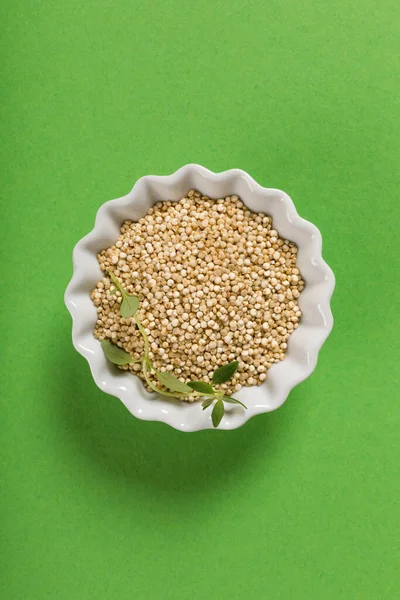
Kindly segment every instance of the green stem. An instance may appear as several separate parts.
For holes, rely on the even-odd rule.
[[[149,362],[149,358],[150,346],[149,342],[148,337],[139,319],[136,315],[134,315],[134,319],[137,326],[143,338],[145,346],[145,358],[147,362]]]
[[[122,295],[126,294],[125,290],[124,289],[117,278],[114,274],[114,273],[110,271],[106,271],[107,274],[109,275],[117,289],[121,292]]]

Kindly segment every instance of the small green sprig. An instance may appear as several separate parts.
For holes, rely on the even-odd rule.
[[[199,381],[194,381],[187,384],[190,388],[204,396],[208,396],[202,403],[203,410],[209,407],[215,401],[211,416],[214,427],[217,427],[222,419],[225,411],[224,402],[241,405],[245,408],[247,408],[243,403],[238,400],[224,394],[224,392],[214,389],[213,386],[207,383]],[[238,361],[233,361],[217,369],[212,376],[212,383],[215,385],[225,383],[231,379],[238,367]]]
[[[114,273],[106,271],[116,287],[109,294],[114,294],[119,291],[122,297],[120,308],[120,315],[125,318],[133,318],[144,341],[144,355],[138,359],[133,359],[131,355],[109,340],[103,339],[101,343],[104,354],[109,361],[120,366],[133,363],[141,362],[142,372],[146,382],[151,389],[165,396],[183,399],[193,395],[204,398],[202,405],[203,411],[214,403],[211,415],[213,426],[218,427],[225,413],[224,403],[238,404],[245,408],[247,408],[242,402],[224,394],[222,390],[216,390],[213,386],[225,383],[231,379],[238,367],[238,362],[234,361],[222,366],[215,371],[212,377],[212,385],[201,381],[192,381],[185,384],[169,372],[158,371],[151,362],[150,355],[150,346],[147,334],[137,315],[140,305],[138,296],[128,294],[114,274]],[[153,373],[163,387],[161,388],[154,384],[150,377]]]
[[[129,295],[126,291],[121,285],[115,274],[109,271],[109,274],[115,286],[115,288],[109,293],[115,294],[117,290],[121,292],[122,300],[120,307],[120,312],[122,317],[126,318],[133,317],[136,313],[140,307],[140,302],[137,296],[133,295]]]

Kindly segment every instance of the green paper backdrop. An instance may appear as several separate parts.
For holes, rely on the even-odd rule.
[[[400,116],[399,51],[400,6],[397,0],[272,1],[222,2],[199,0],[195,5],[177,0],[130,1],[52,1],[6,0],[2,4],[1,220],[2,291],[1,296],[2,470],[0,559],[4,600],[166,600],[187,599],[391,600],[398,596],[399,570],[399,263]],[[71,274],[71,255],[74,244],[92,228],[95,212],[103,202],[128,192],[137,178],[146,174],[167,174],[189,162],[198,162],[215,171],[239,166],[263,185],[285,189],[293,198],[301,215],[315,223],[323,233],[325,257],[338,280],[332,306],[336,323],[312,377],[297,388],[280,411],[254,419],[241,429],[227,433],[210,431],[184,435],[161,424],[136,421],[117,399],[104,395],[92,382],[87,363],[71,347],[71,320],[63,304],[63,293]]]

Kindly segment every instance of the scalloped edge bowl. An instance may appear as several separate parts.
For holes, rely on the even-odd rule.
[[[248,411],[236,405],[229,406],[218,428],[228,430],[238,428],[255,415],[275,410],[284,403],[290,391],[313,372],[317,363],[318,354],[333,325],[330,301],[335,285],[334,275],[322,257],[322,239],[319,230],[312,224],[299,216],[290,197],[283,191],[262,187],[244,171],[235,169],[215,174],[200,165],[188,164],[169,176],[146,176],[139,179],[128,195],[107,202],[98,209],[93,230],[78,242],[73,251],[73,275],[65,293],[65,303],[73,319],[72,340],[75,348],[88,362],[95,382],[101,390],[119,398],[133,415],[144,420],[161,421],[181,431],[194,431],[212,428],[210,411],[203,411],[199,403],[184,403],[147,392],[138,377],[120,370],[106,360],[99,342],[92,334],[98,315],[89,295],[102,276],[97,260],[97,253],[115,243],[120,234],[120,226],[125,219],[137,220],[145,215],[151,206],[159,200],[180,200],[192,187],[213,198],[237,194],[251,211],[264,212],[273,217],[273,225],[280,236],[295,242],[298,247],[298,265],[306,285],[298,301],[302,314],[300,325],[289,338],[287,353],[285,359],[269,368],[267,380],[261,385],[244,388],[234,395],[248,406]]]

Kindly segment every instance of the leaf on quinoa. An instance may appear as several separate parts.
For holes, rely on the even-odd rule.
[[[207,383],[199,381],[191,381],[193,382],[188,382],[188,386],[197,392],[204,394],[212,394],[215,392],[214,391],[211,385]]]
[[[155,373],[157,378],[160,382],[163,385],[170,390],[182,393],[191,394],[192,390],[188,385],[182,382],[170,373],[166,372],[160,372],[156,371]]]
[[[133,317],[136,313],[140,306],[140,302],[137,296],[127,295],[124,291],[122,301],[120,307],[120,313],[122,317],[126,318]]]
[[[237,369],[239,364],[237,360],[227,364],[217,369],[214,373],[212,377],[212,383],[217,384],[221,384],[227,382],[233,376]]]
[[[135,362],[131,355],[119,347],[115,344],[104,338],[101,342],[101,346],[105,355],[108,360],[114,364],[119,365],[123,365],[127,364],[131,362]]]

